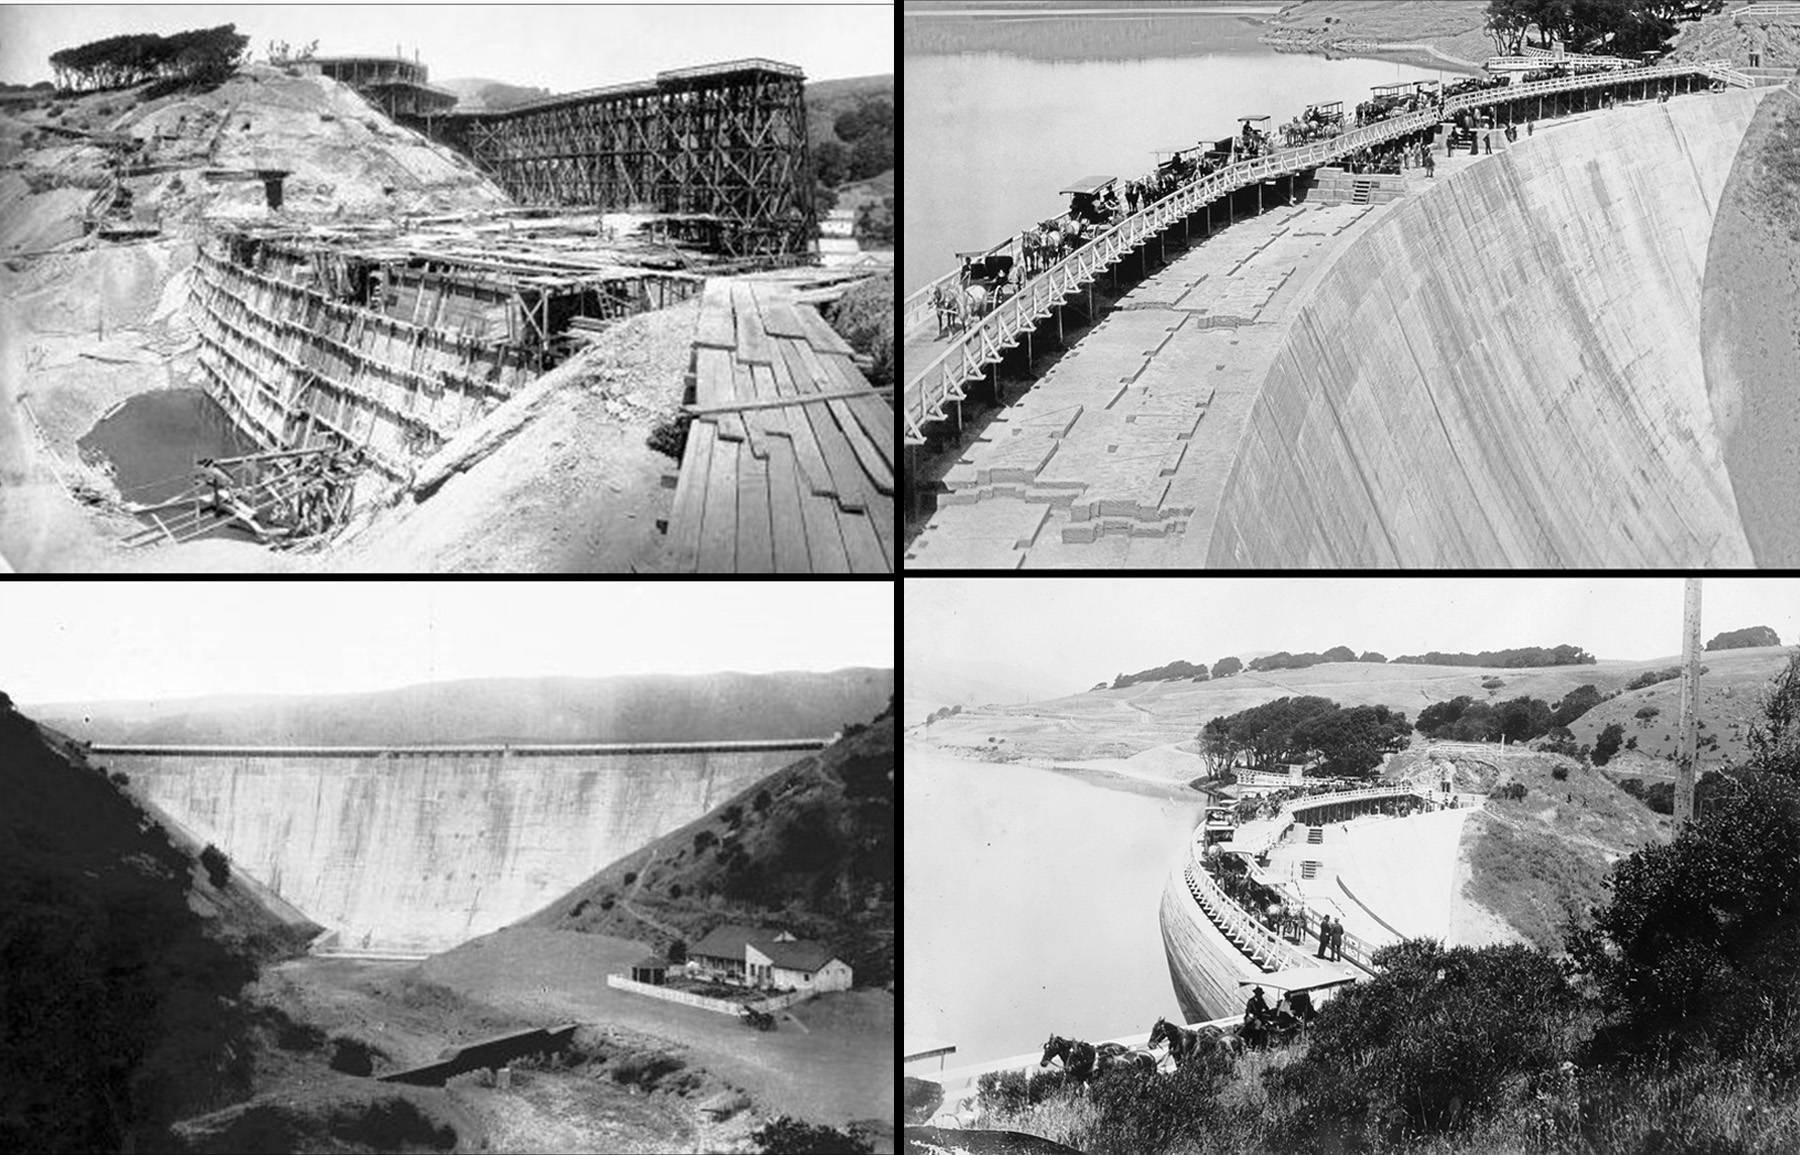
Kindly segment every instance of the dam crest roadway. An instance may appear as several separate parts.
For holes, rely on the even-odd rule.
[[[778,740],[663,743],[311,747],[93,745],[88,753],[109,771],[129,774],[131,791],[186,834],[215,845],[242,871],[325,929],[314,951],[422,957],[505,926],[538,910],[611,863],[709,811],[797,758],[830,745],[830,737]]]

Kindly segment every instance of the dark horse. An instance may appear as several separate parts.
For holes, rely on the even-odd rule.
[[[1096,1046],[1099,1072],[1103,1073],[1121,1066],[1125,1068],[1148,1074],[1155,1074],[1158,1064],[1157,1058],[1146,1050],[1130,1048],[1116,1043],[1103,1043]]]
[[[1060,1059],[1067,1074],[1078,1082],[1085,1083],[1094,1073],[1098,1050],[1092,1045],[1083,1041],[1065,1038],[1052,1034],[1045,1045],[1040,1067],[1046,1067],[1052,1059]]]
[[[1234,1035],[1227,1034],[1214,1027],[1204,1027],[1193,1029],[1159,1018],[1151,1031],[1147,1046],[1154,1048],[1159,1042],[1166,1042],[1178,1067],[1209,1050],[1221,1048],[1233,1056],[1243,1048],[1242,1040]]]

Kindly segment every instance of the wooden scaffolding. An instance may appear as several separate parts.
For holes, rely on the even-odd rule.
[[[795,66],[758,58],[664,72],[653,81],[609,87],[540,100],[502,111],[459,114],[434,119],[433,132],[471,157],[520,203],[587,206],[718,217],[720,250],[730,257],[762,257],[777,262],[807,253],[815,222],[804,100],[804,74]]]

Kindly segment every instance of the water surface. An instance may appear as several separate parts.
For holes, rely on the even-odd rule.
[[[135,395],[99,422],[77,442],[84,460],[104,459],[114,465],[116,486],[126,501],[149,505],[176,497],[192,486],[195,460],[202,457],[225,457],[257,452],[259,447],[236,429],[218,403],[199,389],[170,389]],[[233,530],[230,535],[251,539],[247,531]]]
[[[905,1019],[908,1034],[943,1040],[959,1047],[947,1065],[959,1066],[1039,1047],[1050,1032],[1097,1040],[1149,1029],[1156,1016],[1177,1014],[1160,937],[1157,908],[1166,871],[1181,855],[1202,803],[1177,803],[1096,787],[1048,771],[958,760],[909,744],[905,814]]]
[[[1056,190],[1086,174],[1138,177],[1155,167],[1155,151],[1180,149],[1235,133],[1239,115],[1269,115],[1279,127],[1310,104],[1341,99],[1352,112],[1374,85],[1417,79],[1455,79],[1454,73],[1397,63],[1276,53],[1255,41],[1260,28],[1232,19],[1141,22],[1121,19],[1064,20],[1010,29],[1027,41],[980,52],[909,52],[906,58],[905,291],[911,292],[952,267],[954,252],[983,249],[1068,207]],[[934,21],[938,45],[955,35],[953,22]],[[995,43],[992,29],[970,35],[970,42]]]

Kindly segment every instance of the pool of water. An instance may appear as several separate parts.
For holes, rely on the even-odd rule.
[[[224,411],[205,392],[195,389],[158,390],[134,396],[104,418],[77,442],[85,461],[105,460],[113,466],[117,488],[126,501],[150,505],[179,495],[191,486],[196,460],[203,457],[224,457],[257,452],[259,447],[233,426]],[[230,535],[251,538],[247,532],[235,531]]]
[[[1022,1053],[1041,1045],[1050,1032],[1093,1040],[1149,1030],[1157,1016],[1177,1014],[1157,914],[1166,870],[1182,855],[1193,826],[1204,812],[1203,800],[1183,804],[1106,789],[1043,770],[959,760],[910,744],[907,749],[906,860],[905,1015],[908,1033],[955,1044],[951,1067]]]
[[[1178,21],[1095,17],[1005,23],[1004,40],[983,20],[930,21],[929,36],[912,36],[906,58],[905,292],[913,291],[954,266],[954,253],[986,248],[1069,207],[1057,190],[1087,174],[1139,177],[1155,167],[1155,150],[1185,149],[1235,133],[1239,115],[1269,115],[1277,128],[1312,104],[1336,100],[1352,111],[1374,85],[1417,79],[1456,79],[1455,73],[1396,63],[1276,53],[1255,39],[1264,29],[1242,19],[1208,16]],[[948,51],[960,36],[979,50]],[[913,44],[930,44],[932,52],[913,52]]]

